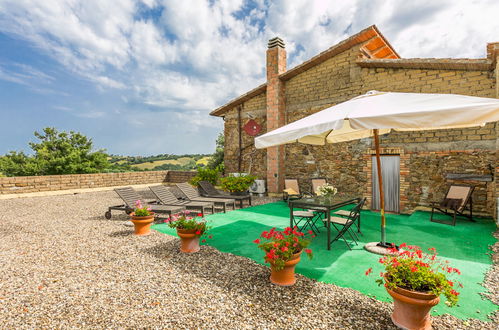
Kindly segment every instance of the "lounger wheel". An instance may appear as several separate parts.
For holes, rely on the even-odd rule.
[[[107,211],[106,213],[105,211],[105,218],[107,219],[111,219],[111,211]]]

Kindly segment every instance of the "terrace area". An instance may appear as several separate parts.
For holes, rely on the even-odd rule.
[[[150,328],[170,327],[181,328],[365,328],[394,329],[390,317],[392,306],[385,292],[363,274],[367,268],[376,266],[378,257],[362,250],[362,243],[379,239],[379,215],[369,211],[363,211],[361,242],[350,251],[341,241],[333,243],[331,251],[326,250],[323,232],[313,241],[314,259],[309,261],[303,258],[297,269],[298,282],[292,287],[279,287],[269,283],[269,269],[263,262],[263,253],[251,242],[265,229],[289,225],[289,210],[284,202],[256,199],[254,207],[208,216],[214,237],[195,254],[181,254],[172,230],[160,223],[154,226],[151,236],[135,237],[127,215],[115,213],[110,221],[103,216],[108,206],[119,204],[120,200],[112,190],[68,195],[0,199],[0,261],[4,280],[0,284],[0,317],[5,328],[61,328],[65,327]],[[429,222],[425,213],[416,212],[411,216],[389,216],[387,235],[394,241],[420,245],[424,248],[434,247],[462,271],[463,288],[460,306],[451,310],[442,303],[436,308],[433,325],[437,329],[476,328],[492,328],[499,320],[497,309],[499,294],[496,283],[499,279],[498,257],[499,245],[493,235],[495,224],[484,220],[477,223],[460,222],[454,227]],[[145,198],[150,198],[147,191],[141,191]]]

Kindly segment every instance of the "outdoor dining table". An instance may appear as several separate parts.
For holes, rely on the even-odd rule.
[[[328,198],[320,197],[307,197],[293,200],[289,200],[288,204],[290,209],[290,227],[294,227],[294,220],[293,209],[296,208],[304,209],[308,209],[320,212],[325,214],[327,220],[330,215],[331,211],[350,204],[360,202],[361,198],[349,196],[336,195],[333,197]],[[327,250],[331,250],[331,222],[326,220],[327,235]]]

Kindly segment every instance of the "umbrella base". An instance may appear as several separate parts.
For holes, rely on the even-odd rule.
[[[378,242],[376,245],[379,247],[390,249],[391,248],[397,248],[395,249],[399,250],[399,247],[393,243],[387,242]]]
[[[364,249],[365,249],[369,252],[381,255],[394,255],[398,253],[396,252],[397,253],[390,252],[390,250],[393,246],[389,243],[382,244],[381,242],[371,242],[365,244]]]

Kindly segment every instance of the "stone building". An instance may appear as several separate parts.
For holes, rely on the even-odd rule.
[[[372,138],[322,146],[313,146],[296,143],[257,151],[254,146],[254,134],[261,134],[371,90],[426,93],[451,93],[494,98],[499,97],[499,43],[488,43],[486,59],[467,59],[401,58],[376,27],[371,26],[291,69],[286,69],[286,49],[280,38],[270,39],[266,62],[267,82],[212,111],[211,115],[224,118],[225,128],[225,166],[227,172],[250,172],[267,181],[268,192],[275,193],[282,191],[284,178],[298,178],[302,189],[310,189],[310,177],[325,177],[342,191],[366,197],[371,206],[373,189],[372,160],[373,151]],[[397,173],[393,173],[400,194],[394,212],[409,213],[419,206],[428,206],[429,202],[441,199],[450,183],[467,183],[477,186],[473,195],[474,212],[497,216],[497,200],[499,196],[499,184],[496,178],[499,173],[499,132],[497,122],[485,126],[462,129],[409,132],[393,132],[381,137],[382,154],[388,157],[395,157],[398,164]],[[248,129],[245,125],[249,123],[251,127],[261,126],[261,131]]]

